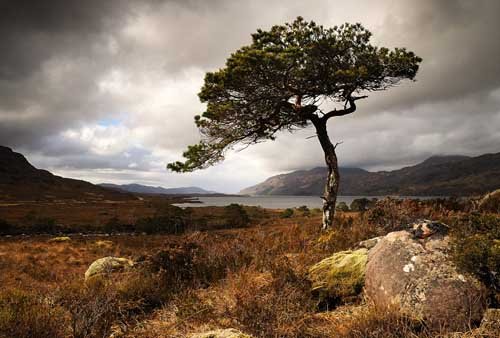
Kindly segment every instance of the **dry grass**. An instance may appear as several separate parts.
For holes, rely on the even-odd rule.
[[[254,223],[250,228],[189,232],[183,235],[72,236],[72,241],[60,243],[48,243],[49,236],[0,238],[0,282],[4,289],[28,294],[29,299],[40,299],[39,294],[52,301],[45,303],[31,303],[35,312],[42,311],[48,316],[46,323],[58,322],[60,331],[51,334],[40,332],[37,337],[103,337],[113,332],[124,337],[185,337],[192,333],[211,329],[233,327],[257,337],[312,337],[320,338],[333,337],[348,338],[411,337],[428,338],[445,336],[438,332],[428,332],[422,324],[391,311],[381,312],[357,299],[329,312],[318,312],[318,300],[311,295],[306,273],[310,266],[337,251],[349,249],[357,242],[395,230],[403,219],[439,214],[434,208],[424,208],[420,216],[417,208],[396,207],[406,212],[381,215],[388,212],[387,208],[362,215],[354,213],[339,215],[336,230],[326,234],[319,232],[320,215],[313,211],[308,215],[297,212],[292,218],[279,218],[279,212],[268,214],[259,219],[258,210],[253,210],[257,215],[249,214]],[[88,286],[83,283],[83,274],[91,262],[98,258],[109,255],[125,257],[142,262],[142,269]],[[1,337],[16,337],[4,333],[16,326],[0,317]],[[472,330],[454,337],[487,337],[487,332]],[[51,304],[51,311],[46,311],[45,304]],[[445,212],[442,217],[449,217],[451,213]],[[27,321],[20,326],[30,326]],[[24,311],[22,307],[15,311]]]

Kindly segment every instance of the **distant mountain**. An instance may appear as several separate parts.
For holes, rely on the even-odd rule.
[[[0,146],[0,200],[19,201],[71,200],[85,201],[120,200],[125,200],[136,199],[134,195],[100,187],[85,181],[60,177],[52,174],[45,170],[38,169],[31,165],[23,155],[13,151],[9,147]]]
[[[100,186],[107,188],[134,193],[149,194],[181,195],[207,194],[218,194],[217,192],[205,190],[201,188],[197,187],[188,187],[170,188],[156,187],[144,185],[136,184],[127,184],[121,185],[106,183],[100,184]]]
[[[500,152],[476,157],[458,156],[434,156],[419,164],[392,171],[371,172],[357,168],[340,168],[341,179],[339,193],[341,195],[400,195],[465,196],[476,194],[480,194],[500,188]],[[322,195],[323,189],[327,174],[327,168],[319,167],[309,170],[302,170],[274,176],[259,184],[242,190],[239,194],[256,195]]]

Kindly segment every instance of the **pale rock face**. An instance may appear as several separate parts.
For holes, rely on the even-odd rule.
[[[85,273],[85,280],[87,281],[92,277],[97,275],[106,274],[110,273],[123,271],[128,268],[133,266],[133,262],[129,259],[116,257],[105,257],[95,260],[89,267]]]
[[[468,275],[460,274],[455,266],[448,257],[449,237],[435,225],[423,224],[412,228],[413,231],[399,231],[390,233],[383,238],[369,251],[365,274],[365,294],[379,307],[397,307],[409,315],[426,321],[430,326],[439,327],[443,325],[451,329],[466,329],[470,322],[477,323],[481,320],[485,307],[482,286],[474,277]]]

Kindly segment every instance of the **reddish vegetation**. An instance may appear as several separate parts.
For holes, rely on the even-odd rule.
[[[0,282],[3,287],[0,293],[0,337],[101,337],[121,333],[123,337],[185,337],[192,333],[211,329],[233,327],[256,337],[339,337],[343,338],[380,337],[436,337],[437,333],[428,331],[422,323],[399,315],[394,311],[376,310],[358,298],[330,305],[330,312],[321,312],[317,307],[318,300],[310,293],[310,286],[306,276],[308,267],[335,252],[352,247],[357,242],[398,229],[406,222],[419,217],[429,217],[446,220],[450,224],[461,217],[469,207],[455,203],[387,201],[364,213],[345,213],[338,216],[336,230],[328,233],[320,232],[321,216],[319,210],[295,210],[292,217],[281,218],[279,213],[249,208],[250,226],[245,228],[187,232],[181,235],[142,235],[138,234],[90,236],[72,235],[69,242],[49,243],[50,236],[18,236],[0,239]],[[119,274],[107,281],[99,279],[84,285],[84,272],[93,260],[106,256],[126,257],[138,262],[139,269]],[[225,217],[227,211],[223,208],[200,208],[193,212],[196,220]],[[488,337],[486,331],[475,329],[458,337]]]

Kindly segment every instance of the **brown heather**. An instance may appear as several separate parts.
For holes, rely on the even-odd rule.
[[[471,328],[469,332],[448,335],[428,331],[424,324],[402,316],[395,311],[379,311],[359,297],[331,305],[328,312],[318,310],[318,299],[312,296],[306,275],[310,266],[335,252],[353,247],[357,242],[401,228],[404,223],[416,218],[431,217],[464,227],[469,205],[451,205],[441,202],[401,202],[389,200],[364,213],[338,213],[335,231],[320,232],[321,216],[317,209],[307,212],[295,210],[291,217],[281,218],[279,212],[266,212],[266,218],[255,209],[249,209],[250,224],[243,228],[226,229],[199,231],[189,229],[182,235],[156,235],[128,234],[104,236],[71,235],[72,241],[49,243],[49,235],[0,237],[0,338],[27,337],[39,338],[48,337],[107,337],[112,333],[117,337],[185,337],[192,333],[213,329],[233,327],[256,337],[331,337],[348,338],[417,337],[421,338],[442,337],[494,337],[494,333]],[[139,262],[139,269],[107,279],[97,279],[85,284],[83,278],[85,270],[96,259],[105,256],[127,257]],[[224,215],[220,208],[200,208],[199,213]],[[459,257],[465,267],[468,259],[465,254]]]

